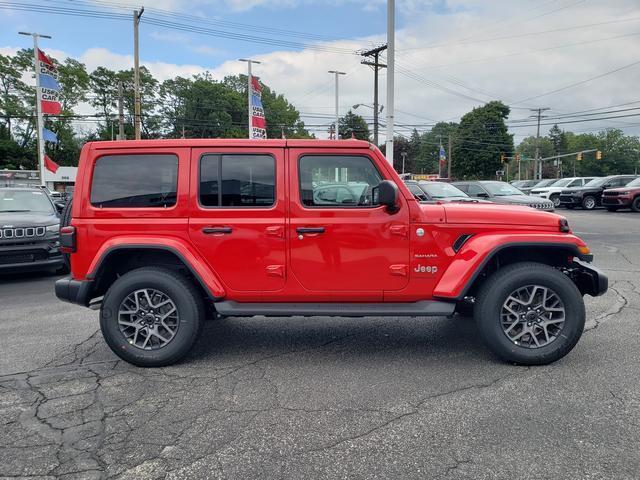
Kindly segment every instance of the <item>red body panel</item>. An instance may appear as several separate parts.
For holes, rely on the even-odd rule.
[[[441,297],[456,298],[493,250],[505,244],[520,243],[531,244],[548,243],[584,246],[584,242],[574,235],[559,231],[560,216],[527,208],[484,204],[419,204],[379,151],[369,143],[355,140],[336,141],[213,139],[118,141],[86,144],[82,151],[74,198],[72,221],[77,233],[77,251],[71,255],[73,277],[80,280],[92,278],[106,253],[117,247],[146,245],[171,249],[187,262],[213,296],[243,302],[370,302],[374,301],[407,302]],[[383,207],[304,207],[299,198],[298,159],[305,154],[354,154],[370,158],[383,178],[393,181],[399,189],[398,210],[391,214]],[[96,159],[107,153],[138,154],[172,153],[178,156],[177,204],[169,208],[95,208],[89,202],[93,169]],[[276,202],[269,208],[203,208],[199,202],[199,158],[206,153],[259,153],[274,156],[276,168]],[[465,234],[473,235],[457,253],[452,247],[456,239]],[[298,234],[297,227],[324,227],[324,233]],[[229,234],[205,234],[203,228],[229,227]]]

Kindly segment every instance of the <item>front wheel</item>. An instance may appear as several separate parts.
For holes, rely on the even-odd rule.
[[[573,282],[565,275],[558,270],[544,264],[523,262],[507,266],[499,270],[484,283],[478,294],[475,307],[475,319],[485,344],[497,355],[507,361],[525,365],[541,365],[553,362],[561,358],[571,351],[582,335],[585,321],[585,309],[582,296]]]
[[[560,194],[550,195],[550,199],[553,203],[555,209],[559,208],[561,205],[560,198]]]
[[[631,205],[631,207],[632,211],[636,212],[640,212],[640,196],[636,196],[638,197],[635,197]]]
[[[203,301],[197,290],[191,282],[183,276],[166,268],[146,267],[131,271],[117,279],[108,290],[102,302],[100,321],[103,337],[114,353],[127,362],[143,367],[157,367],[169,365],[178,361],[188,353],[199,335],[205,315]]]
[[[582,208],[586,210],[593,210],[596,206],[597,204],[596,199],[592,196],[587,196],[583,199],[582,204]]]

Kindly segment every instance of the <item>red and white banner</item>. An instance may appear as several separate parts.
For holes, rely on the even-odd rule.
[[[38,98],[41,103],[41,110],[43,114],[56,115],[61,114],[61,106],[59,100],[59,94],[60,86],[58,82],[58,72],[53,62],[42,50],[38,49],[38,72],[40,89]]]
[[[250,113],[251,117],[251,127],[250,138],[255,139],[267,139],[266,128],[266,122],[261,97],[261,86],[258,78],[251,76],[251,109]]]

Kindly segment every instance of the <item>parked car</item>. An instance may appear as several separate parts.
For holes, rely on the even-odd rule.
[[[523,193],[529,190],[534,187],[534,186],[540,182],[540,180],[521,180],[513,182],[510,184],[519,190]]]
[[[455,202],[480,203],[492,203],[486,200],[473,199],[452,184],[441,182],[406,180],[405,183],[416,199],[420,201],[437,201],[445,203]]]
[[[558,208],[560,205],[560,194],[564,188],[569,188],[580,187],[597,177],[570,177],[561,179],[560,179],[545,187],[537,186],[531,190],[530,194],[542,197],[550,200],[554,203],[554,207]]]
[[[520,190],[505,182],[495,181],[465,181],[463,182],[454,182],[453,185],[468,194],[470,197],[488,200],[494,203],[512,205],[528,206],[537,209],[545,211],[554,211],[553,202],[536,196],[532,196],[524,194]]]
[[[521,192],[526,194],[529,195],[534,188],[540,188],[548,186],[556,182],[558,180],[556,179],[544,179],[542,180],[536,180],[536,184],[535,182],[533,186],[519,187],[517,187]]]
[[[629,208],[635,212],[640,212],[640,178],[636,178],[624,187],[604,190],[602,197],[602,205],[606,207],[608,211],[616,211],[616,210]]]
[[[199,335],[208,313],[224,316],[446,316],[465,308],[473,311],[486,344],[501,358],[523,364],[547,364],[567,354],[579,340],[586,320],[582,295],[600,295],[607,290],[607,277],[586,263],[593,259],[585,242],[571,232],[567,219],[551,213],[503,205],[418,202],[379,150],[366,141],[205,139],[94,142],[83,146],[79,161],[78,183],[69,218],[63,217],[60,243],[70,256],[73,275],[55,282],[56,296],[65,301],[98,308],[102,336],[115,354],[134,365],[154,367],[172,364],[186,355]],[[366,185],[356,201],[326,203],[326,198],[315,194],[339,177],[351,186]]]
[[[606,177],[597,178],[587,183],[582,187],[563,189],[560,195],[560,203],[564,208],[572,209],[578,206],[586,210],[591,210],[601,205],[601,200],[604,190],[625,186],[638,176],[633,175],[614,175]]]
[[[0,187],[0,273],[12,273],[26,271],[57,271],[63,267],[63,260],[60,249],[59,236],[60,219],[56,207],[48,195],[39,188]]]

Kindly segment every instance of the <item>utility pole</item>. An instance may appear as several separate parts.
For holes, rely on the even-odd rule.
[[[119,127],[118,140],[124,140],[126,139],[124,131],[124,119],[123,96],[123,82],[119,80],[118,85],[118,100],[119,122]]]
[[[346,75],[346,72],[342,72],[333,70],[327,72],[335,75],[335,139],[338,140],[340,139],[339,134],[339,75]]]
[[[395,0],[387,0],[387,98],[386,105],[387,110],[386,121],[387,125],[386,138],[386,157],[388,162],[393,166],[394,130],[394,76],[395,68],[394,64],[395,60]]]
[[[248,105],[248,138],[253,138],[252,135],[252,85],[251,81],[252,77],[252,64],[261,64],[261,62],[256,60],[248,59],[239,59],[239,61],[247,63],[247,85],[248,91],[247,95]]]
[[[537,120],[537,132],[535,140],[535,156],[533,166],[533,178],[534,180],[542,177],[542,165],[540,162],[540,170],[538,173],[539,157],[539,151],[540,124],[542,116],[542,112],[550,109],[548,106],[543,108],[531,109],[529,111],[536,112]]]
[[[448,149],[447,154],[448,158],[447,171],[447,179],[451,179],[452,156],[452,137],[450,133],[449,132],[448,139]]]
[[[135,139],[140,141],[141,135],[141,111],[140,88],[139,56],[139,27],[140,19],[144,11],[144,7],[141,7],[140,11],[134,10],[133,15],[134,37],[134,123]]]
[[[401,152],[402,160],[402,174],[406,173],[405,172],[405,162],[407,154],[407,152],[403,151]]]
[[[38,38],[42,38],[51,39],[51,36],[35,33],[23,32],[19,32],[20,35],[25,35],[32,36],[33,40],[34,58],[34,69],[36,85],[36,112],[38,163],[39,167],[40,185],[44,187],[46,184],[44,177],[45,170],[44,163],[45,150],[44,139],[42,138],[44,125],[41,102],[41,98],[40,78],[38,64]]]
[[[372,57],[374,58],[373,62],[369,60],[362,60],[361,64],[372,66],[374,70],[374,101],[373,105],[374,109],[374,131],[373,135],[374,139],[374,144],[378,147],[379,127],[379,111],[378,88],[379,83],[378,80],[378,72],[380,68],[386,68],[386,65],[379,63],[379,56],[381,52],[387,49],[387,45],[383,45],[376,48],[361,53],[361,56],[366,57]]]

